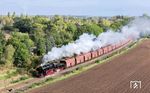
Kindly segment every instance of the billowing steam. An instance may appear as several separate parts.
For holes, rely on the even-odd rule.
[[[42,61],[44,62],[42,64],[46,63],[46,62],[55,60],[60,59],[64,57],[70,57],[75,55],[73,54],[77,54],[86,53],[90,51],[95,50],[102,47],[103,46],[105,46],[109,44],[112,44],[120,42],[123,40],[130,38],[134,39],[135,40],[143,36],[147,36],[150,35],[150,19],[146,18],[137,18],[131,22],[126,26],[123,27],[121,31],[122,32],[114,32],[109,30],[109,31],[102,33],[97,37],[91,34],[84,33],[84,34],[80,36],[78,40],[77,39],[74,43],[70,43],[67,45],[65,45],[59,48],[56,47],[52,48],[52,50],[45,55],[44,56]]]

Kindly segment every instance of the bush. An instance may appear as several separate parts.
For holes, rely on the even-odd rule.
[[[25,74],[27,74],[27,69],[23,68],[17,68],[17,72],[22,75]]]

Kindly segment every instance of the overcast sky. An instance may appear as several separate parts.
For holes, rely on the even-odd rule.
[[[150,0],[0,0],[0,15],[3,15],[9,13],[7,12],[11,12],[15,11],[17,15],[18,14],[24,13],[31,15],[53,15],[57,14],[62,15],[80,15],[99,16],[103,16],[122,15],[134,15],[136,16],[141,15],[144,13],[150,14]]]

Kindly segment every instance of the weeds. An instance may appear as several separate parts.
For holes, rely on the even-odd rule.
[[[11,81],[11,83],[17,83],[21,81],[23,81],[27,79],[29,79],[29,77],[27,76],[23,76],[19,78],[19,79]]]

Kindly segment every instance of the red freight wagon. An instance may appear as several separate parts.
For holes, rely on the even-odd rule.
[[[103,47],[104,54],[105,54],[109,52],[108,50],[108,46],[104,46],[106,47]]]
[[[121,47],[122,46],[122,42],[120,42],[119,47]]]
[[[61,62],[66,64],[66,68],[71,67],[75,65],[75,58],[73,57],[71,58],[66,58],[65,60],[61,61]]]
[[[103,49],[101,48],[97,50],[98,52],[98,56],[104,55],[103,54]]]
[[[115,45],[117,46],[115,47],[119,48],[120,47],[120,43],[119,43]]]
[[[92,54],[92,58],[98,57],[98,52],[96,51],[92,51],[91,54]]]
[[[121,43],[121,45],[122,47],[125,43],[123,40]]]
[[[122,42],[122,46],[127,42],[125,41],[126,42]]]
[[[116,45],[112,45],[112,49],[115,50],[116,49]]]
[[[112,51],[112,46],[110,44],[108,47],[108,51]]]
[[[80,64],[80,63],[84,62],[84,56],[82,55],[78,55],[74,58],[76,59],[76,64]]]
[[[83,54],[84,58],[85,62],[86,61],[91,59],[91,53],[90,52],[88,53]]]
[[[125,41],[125,44],[129,43],[131,40],[129,39]]]
[[[130,42],[130,40],[126,40],[124,43],[124,45]]]

